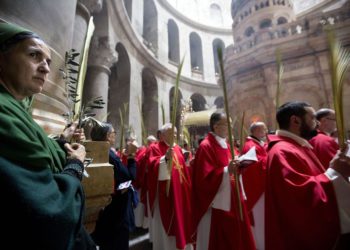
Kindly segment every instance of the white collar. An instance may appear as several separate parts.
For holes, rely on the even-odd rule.
[[[300,145],[308,148],[313,149],[313,148],[309,142],[303,138],[297,135],[286,130],[277,130],[276,133],[276,135],[287,137],[293,139],[295,141]]]
[[[227,149],[228,147],[226,142],[226,138],[223,138],[219,136],[213,132],[209,132],[215,137],[216,140],[222,148]]]

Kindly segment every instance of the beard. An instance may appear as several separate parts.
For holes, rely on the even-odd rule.
[[[302,119],[302,123],[300,129],[300,136],[305,139],[308,140],[309,140],[315,136],[317,135],[317,130],[315,128],[311,127],[303,120]]]

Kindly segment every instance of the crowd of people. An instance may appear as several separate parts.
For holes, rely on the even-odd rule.
[[[316,112],[308,103],[296,101],[286,103],[278,108],[276,116],[279,128],[273,135],[267,135],[267,126],[262,122],[253,122],[250,127],[250,134],[246,139],[241,151],[237,148],[231,149],[228,142],[229,126],[226,114],[222,112],[214,112],[208,121],[210,130],[192,156],[187,144],[183,149],[176,142],[176,131],[170,123],[163,124],[156,137],[148,136],[146,145],[138,147],[134,137],[126,143],[126,150],[115,151],[116,132],[112,124],[103,123],[91,129],[91,139],[110,143],[109,160],[114,170],[114,191],[111,195],[111,202],[102,210],[93,233],[88,234],[83,225],[85,197],[81,183],[86,153],[81,143],[85,138],[84,131],[73,124],[62,133],[60,139],[54,140],[48,137],[43,130],[32,118],[29,111],[33,95],[41,92],[50,71],[51,56],[48,45],[35,33],[12,24],[0,23],[0,185],[5,203],[0,208],[3,230],[0,238],[3,249],[96,249],[96,243],[101,250],[112,249],[128,249],[129,233],[136,227],[148,227],[153,249],[158,250],[186,249],[209,250],[231,249],[236,250],[275,250],[279,249],[317,250],[350,249],[350,158],[347,154],[348,148],[340,148],[332,135],[336,130],[335,112],[330,109],[321,109]],[[73,136],[75,143],[70,143]]]

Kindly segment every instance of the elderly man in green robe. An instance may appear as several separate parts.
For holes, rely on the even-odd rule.
[[[58,143],[48,137],[38,124],[34,122],[28,110],[33,95],[41,92],[50,71],[51,56],[49,48],[42,39],[33,32],[8,23],[0,23],[0,181],[1,199],[0,213],[2,232],[0,239],[1,249],[95,249],[95,246],[83,228],[82,221],[84,206],[84,193],[80,182],[84,168],[83,162],[86,154],[83,146],[79,144]]]

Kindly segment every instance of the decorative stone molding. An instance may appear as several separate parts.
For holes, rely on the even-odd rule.
[[[101,11],[102,9],[102,5],[103,1],[101,0],[80,0],[78,1],[82,4],[89,10],[90,14],[95,13],[97,13]]]
[[[116,51],[115,51],[110,43],[109,37],[106,36],[102,37],[93,36],[91,42],[89,56],[89,60],[88,65],[91,66],[100,66],[105,67],[108,69],[112,67],[114,63],[116,63],[118,59],[118,55]]]

